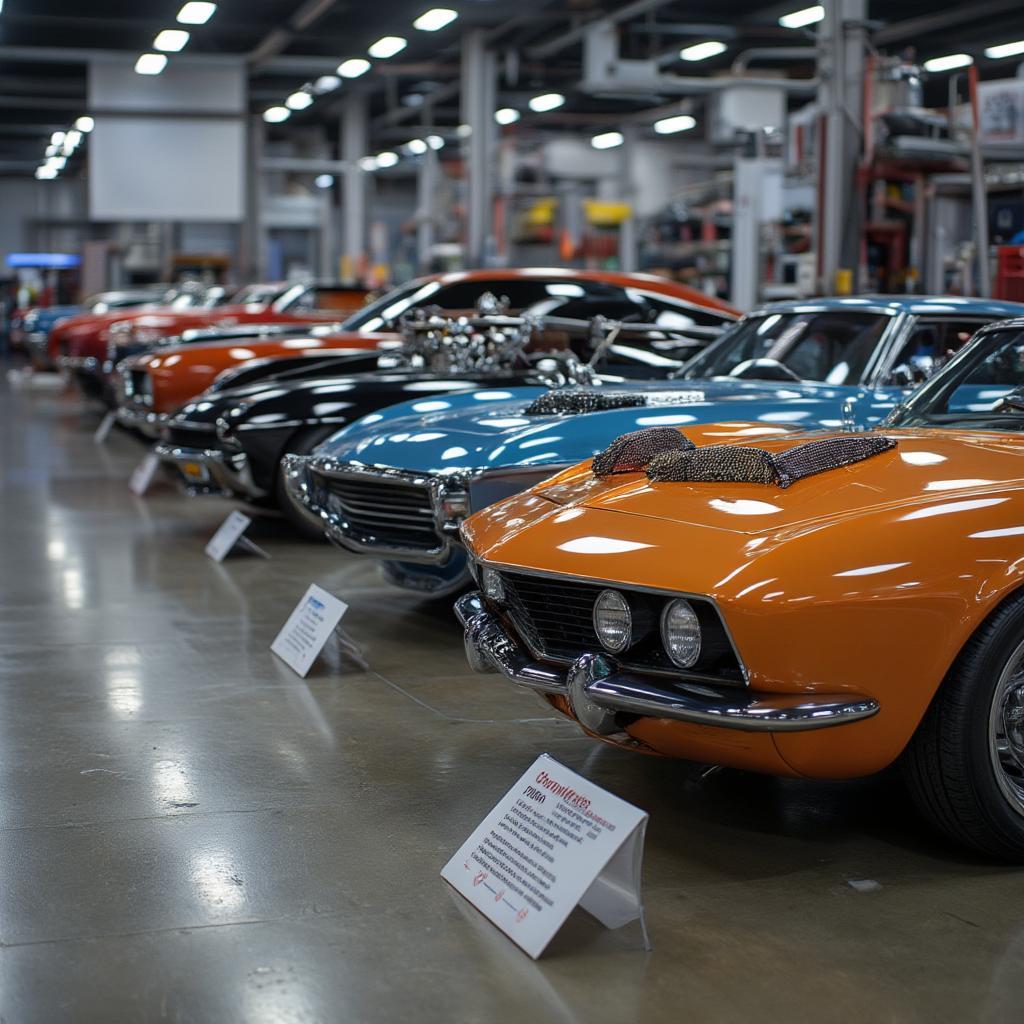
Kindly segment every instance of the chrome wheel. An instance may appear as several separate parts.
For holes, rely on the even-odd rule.
[[[989,744],[990,756],[997,783],[1003,795],[1014,811],[1024,816],[1024,643],[1020,643],[1005,665],[994,692],[989,718]]]

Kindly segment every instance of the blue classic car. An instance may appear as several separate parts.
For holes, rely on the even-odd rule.
[[[657,383],[604,383],[599,387],[550,390],[540,387],[482,390],[411,400],[368,415],[330,437],[309,456],[286,456],[284,466],[289,495],[332,541],[348,550],[381,558],[386,578],[400,586],[440,596],[463,587],[470,578],[457,530],[463,518],[603,449],[615,436],[646,427],[721,422],[754,436],[783,430],[845,427],[862,430],[880,422],[915,384],[927,378],[982,325],[1024,313],[1020,304],[954,297],[865,297],[777,303],[751,313],[687,365],[676,379]]]

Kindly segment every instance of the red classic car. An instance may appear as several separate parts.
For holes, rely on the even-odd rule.
[[[332,322],[343,320],[365,302],[367,293],[363,289],[329,283],[301,283],[292,285],[257,285],[242,289],[227,304],[209,306],[202,302],[184,301],[181,306],[157,307],[128,312],[116,311],[100,316],[86,315],[69,318],[55,327],[50,336],[49,356],[61,366],[74,370],[105,361],[112,330],[122,338],[142,346],[154,343],[192,328],[243,324]]]

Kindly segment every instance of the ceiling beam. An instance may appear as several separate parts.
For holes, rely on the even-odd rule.
[[[339,0],[305,0],[287,21],[285,27],[272,29],[264,38],[248,55],[248,61],[251,68],[258,68],[281,53],[293,40],[297,33],[303,32],[335,6]]]
[[[1020,0],[987,0],[987,2],[960,4],[938,12],[886,25],[872,34],[872,42],[876,45],[883,45],[892,42],[914,39],[919,36],[968,23],[977,22],[1007,13],[1020,12]]]

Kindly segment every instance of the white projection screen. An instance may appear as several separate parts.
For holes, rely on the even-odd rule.
[[[174,57],[162,75],[150,77],[135,75],[131,61],[97,60],[89,66],[89,101],[96,125],[89,139],[89,198],[91,219],[99,221],[138,221],[237,222],[243,220],[246,187],[245,88],[245,65]]]
[[[245,180],[244,175],[245,131],[242,122],[225,118],[201,120],[168,117],[122,116],[105,118],[99,115],[89,141],[89,194],[91,219],[99,221],[241,221],[244,213]]]

